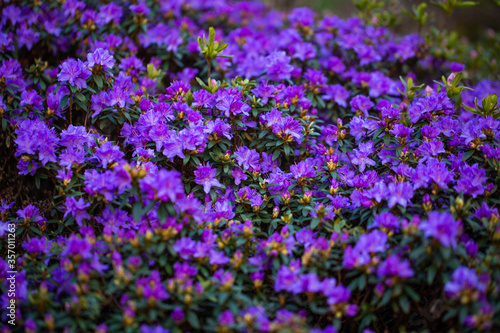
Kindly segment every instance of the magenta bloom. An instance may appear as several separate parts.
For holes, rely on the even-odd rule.
[[[92,52],[87,54],[87,63],[86,63],[89,68],[92,68],[98,65],[102,66],[102,68],[107,69],[112,69],[115,62],[112,55],[110,55],[108,50],[105,50],[101,48],[98,48]]]
[[[485,283],[480,280],[475,271],[476,270],[463,266],[461,266],[456,269],[452,275],[451,280],[446,283],[444,289],[445,292],[448,297],[455,298],[460,296],[460,294],[469,291],[476,290],[482,293],[487,289]]]
[[[419,225],[419,229],[423,231],[425,237],[432,237],[438,240],[443,246],[447,247],[451,247],[455,249],[457,245],[456,239],[458,234],[458,227],[457,223],[449,212],[444,212],[442,213],[435,211],[428,213],[428,220],[423,222]]]
[[[389,279],[386,280],[387,285],[391,285],[393,281],[391,278],[393,277],[408,278],[413,276],[414,272],[411,268],[410,264],[408,260],[403,260],[396,255],[391,255],[383,262],[379,266],[377,271],[377,275],[381,278],[385,277]]]
[[[200,165],[194,173],[195,175],[195,183],[203,186],[205,193],[209,193],[212,186],[216,186],[219,187],[223,185],[215,178],[217,170],[212,168],[208,162],[205,166]]]
[[[260,171],[259,160],[260,157],[258,152],[254,149],[250,149],[247,147],[242,146],[235,152],[237,164],[245,170],[254,171]]]
[[[104,168],[105,168],[114,161],[116,161],[120,159],[124,156],[124,153],[120,151],[120,147],[113,145],[110,141],[103,143],[100,147],[96,149],[95,157],[99,160]]]
[[[317,175],[314,169],[312,163],[311,165],[310,160],[305,160],[291,166],[290,165],[290,170],[292,174],[295,179],[306,178],[310,177],[313,178]]]
[[[82,226],[82,223],[83,219],[89,219],[90,217],[86,210],[89,206],[90,208],[90,203],[86,203],[83,198],[81,198],[77,201],[74,197],[67,197],[65,202],[66,210],[64,217],[65,217],[69,214],[70,214],[74,217],[76,221],[79,226]]]
[[[351,106],[353,111],[355,112],[359,110],[360,111],[367,117],[368,117],[368,110],[372,108],[375,104],[369,98],[363,95],[357,95],[351,100],[350,105]]]
[[[60,66],[61,71],[57,75],[59,82],[68,82],[71,86],[76,86],[80,89],[87,87],[86,80],[91,76],[91,72],[87,69],[85,65],[80,59],[76,60],[71,58],[62,63]]]
[[[232,175],[235,181],[236,186],[237,185],[240,185],[242,180],[246,180],[248,178],[246,174],[240,168],[236,168],[232,171]]]
[[[390,194],[388,201],[389,208],[394,207],[397,203],[404,207],[407,207],[407,203],[411,203],[411,199],[413,196],[413,189],[410,183],[392,183],[388,185],[388,191]]]

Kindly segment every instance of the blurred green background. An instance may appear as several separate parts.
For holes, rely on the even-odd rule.
[[[500,0],[479,0],[477,6],[473,7],[459,8],[455,10],[450,19],[446,24],[446,30],[457,30],[461,35],[467,36],[472,41],[477,40],[482,34],[487,33],[489,28],[495,31],[500,31]],[[323,14],[334,14],[342,18],[346,18],[351,16],[356,13],[356,9],[352,1],[348,0],[263,0],[273,7],[283,10],[289,10],[295,7],[309,7]],[[446,18],[442,10],[434,6],[430,5],[430,1],[410,0],[387,0],[385,2],[393,13],[397,14],[399,13],[403,20],[401,25],[398,26],[398,31],[405,33],[416,32],[417,28],[416,24],[402,13],[403,9],[411,10],[412,6],[420,4],[422,2],[427,2],[435,26],[442,28]]]

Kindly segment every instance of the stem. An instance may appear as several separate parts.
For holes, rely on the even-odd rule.
[[[72,109],[73,99],[73,95],[74,94],[70,93],[70,106],[69,104],[70,110],[70,124],[73,124],[72,117]]]
[[[88,108],[85,119],[84,124],[85,129],[88,130],[87,126],[87,122],[90,110],[89,108]]]
[[[211,86],[211,76],[210,78],[211,74],[211,60],[207,59],[208,68],[207,70],[208,82],[208,86]]]

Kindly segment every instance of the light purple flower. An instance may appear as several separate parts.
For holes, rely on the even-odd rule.
[[[80,59],[76,60],[71,58],[62,63],[60,66],[60,71],[57,76],[60,82],[68,82],[72,86],[76,86],[80,89],[86,88],[87,86],[86,80],[91,76],[91,72],[87,69],[84,63]]]
[[[203,186],[205,193],[209,193],[212,186],[216,186],[219,187],[223,185],[215,178],[216,176],[217,170],[211,166],[208,162],[205,166],[201,165],[194,171],[195,177],[195,183]]]

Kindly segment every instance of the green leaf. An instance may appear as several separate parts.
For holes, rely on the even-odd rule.
[[[69,97],[70,97],[69,95],[65,95],[61,100],[60,104],[61,108],[61,109],[65,109],[68,103]]]
[[[133,32],[137,27],[137,26],[136,24],[132,24],[129,28],[127,32],[129,34]]]
[[[203,87],[207,87],[207,85],[202,81],[203,80],[197,77],[195,77],[195,78],[202,88]]]
[[[79,100],[76,100],[76,104],[85,111],[87,111],[87,107],[84,103]]]
[[[410,310],[410,304],[408,299],[406,295],[402,295],[399,299],[399,304],[404,313],[408,314]]]
[[[433,281],[437,271],[436,266],[433,265],[429,267],[427,271],[427,282],[429,285],[432,284]]]
[[[383,306],[387,304],[390,300],[392,295],[392,290],[387,290],[384,295],[380,303],[379,302],[379,306]]]
[[[404,285],[404,289],[407,295],[411,298],[416,302],[419,302],[420,300],[420,296],[410,287],[406,285],[405,287]]]
[[[215,41],[215,29],[212,27],[210,27],[209,30],[209,42],[208,40],[209,46],[213,46]]]
[[[166,207],[167,204],[166,203],[162,203],[159,207],[157,213],[158,213],[158,217],[161,223],[164,223],[166,220],[168,216],[168,211]]]
[[[272,159],[273,161],[277,159],[278,158],[280,154],[280,150],[278,149],[277,149],[273,152]]]
[[[476,6],[478,3],[471,1],[465,1],[460,3],[456,6],[459,7],[467,7]]]
[[[320,219],[316,218],[315,218],[311,221],[310,228],[310,229],[314,230],[317,227],[321,221]]]
[[[102,89],[103,85],[103,81],[101,76],[100,75],[97,75],[93,76],[94,80],[97,85],[99,89]]]
[[[79,100],[84,103],[86,103],[86,100],[85,95],[84,95],[80,92],[76,92],[75,95],[78,99]]]
[[[284,147],[284,151],[286,156],[290,156],[291,150],[288,144],[285,144]]]
[[[194,312],[190,311],[187,315],[187,320],[190,325],[194,328],[198,329],[200,328],[200,324],[197,316]]]
[[[463,157],[462,160],[465,162],[466,161],[474,154],[475,150],[471,150],[467,152],[466,152]]]
[[[138,201],[134,204],[132,212],[134,218],[136,222],[139,222],[143,214],[143,211],[142,202]]]
[[[390,143],[391,138],[389,134],[390,133],[386,133],[384,136],[384,139],[383,137],[385,147],[388,147]]]

